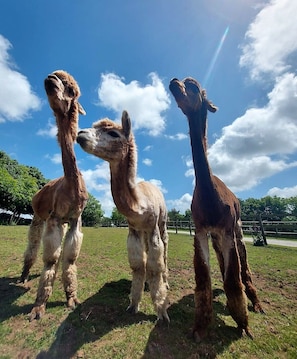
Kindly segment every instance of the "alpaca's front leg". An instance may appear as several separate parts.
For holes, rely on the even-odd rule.
[[[128,312],[133,313],[137,313],[139,309],[139,304],[141,300],[142,294],[144,287],[146,272],[146,255],[143,238],[141,236],[138,232],[130,228],[127,240],[128,259],[132,273],[131,297],[130,304],[127,309]]]
[[[196,229],[196,233],[194,239],[194,262],[195,276],[196,286],[194,294],[195,304],[195,320],[193,330],[193,335],[194,339],[198,342],[206,336],[208,327],[212,320],[213,315],[212,298],[211,280],[210,276],[209,255],[209,249],[207,232],[198,232]]]
[[[167,270],[165,262],[164,246],[164,242],[161,240],[159,230],[156,230],[148,241],[147,273],[147,279],[149,286],[152,300],[159,320],[165,320],[168,324],[170,321],[169,317],[167,313],[167,309],[169,302],[167,296]]]
[[[28,237],[28,243],[27,248],[24,254],[24,259],[23,268],[20,281],[24,283],[28,280],[29,273],[32,266],[35,263],[37,256],[38,251],[40,246],[42,233],[44,226],[44,221],[40,218],[38,216],[34,215],[31,224],[29,228]]]
[[[81,231],[81,218],[70,221],[70,229],[66,234],[64,247],[63,251],[62,270],[62,279],[67,300],[67,307],[74,309],[77,304],[79,304],[79,301],[77,297],[77,272],[76,261],[79,255],[83,238],[83,234]]]
[[[63,233],[63,229],[61,224],[59,220],[55,218],[49,218],[45,224],[45,229],[42,237],[43,241],[43,256],[44,268],[42,273],[40,277],[39,285],[37,295],[34,306],[31,312],[30,317],[30,321],[34,319],[39,319],[45,312],[46,304],[50,295],[51,295],[54,282],[61,252],[61,245]]]

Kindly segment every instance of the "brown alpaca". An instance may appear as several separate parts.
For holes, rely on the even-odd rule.
[[[251,300],[254,310],[258,312],[263,312],[252,279],[247,260],[247,256],[242,234],[240,215],[240,203],[235,196],[220,179],[213,175],[209,166],[206,153],[207,149],[206,131],[207,119],[207,110],[214,112],[218,109],[206,98],[206,94],[197,81],[191,78],[187,78],[182,81],[172,79],[169,87],[178,105],[187,117],[189,125],[193,162],[196,182],[191,207],[193,219],[195,226],[194,249],[194,262],[196,286],[195,291],[195,321],[193,331],[194,338],[198,341],[207,335],[207,328],[211,322],[213,313],[212,304],[212,296],[209,259],[208,234],[210,234],[220,267],[224,283],[224,288],[227,298],[227,305],[231,315],[238,325],[241,334],[243,329],[248,336],[252,337],[248,324],[247,297]]]
[[[40,318],[45,312],[47,300],[51,294],[62,249],[62,241],[66,227],[63,225],[68,223],[69,227],[65,237],[62,258],[62,279],[67,300],[68,307],[74,308],[78,302],[77,293],[77,272],[76,263],[80,250],[83,237],[81,230],[81,215],[87,201],[88,195],[82,176],[77,166],[73,145],[76,139],[79,113],[86,114],[78,101],[80,90],[78,85],[72,76],[64,71],[55,71],[46,78],[44,83],[49,103],[55,114],[58,131],[57,138],[61,147],[64,176],[49,182],[33,197],[32,204],[34,215],[29,231],[27,249],[24,255],[24,264],[21,279],[22,283],[27,281],[30,269],[36,260],[38,250],[42,237],[43,245],[43,256],[44,268],[40,278],[36,300],[30,315],[30,320]]]
[[[138,313],[139,305],[144,287],[145,280],[148,281],[152,300],[159,319],[163,319],[169,322],[167,311],[168,302],[167,297],[167,259],[168,237],[166,224],[167,220],[167,212],[163,196],[157,187],[148,182],[143,182],[136,183],[137,152],[133,134],[131,130],[131,123],[128,114],[125,110],[122,115],[122,127],[108,119],[104,119],[94,124],[92,128],[80,131],[76,140],[85,151],[109,162],[111,177],[111,190],[116,207],[127,219],[129,226],[129,232],[127,241],[128,257],[132,273],[131,302],[127,310],[132,313]]]

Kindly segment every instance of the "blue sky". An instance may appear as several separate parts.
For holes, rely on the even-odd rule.
[[[62,175],[60,150],[56,140],[55,120],[46,98],[43,83],[44,78],[54,70],[63,69],[72,74],[79,83],[82,94],[80,101],[88,115],[80,117],[80,128],[91,127],[92,123],[106,116],[118,122],[123,108],[129,112],[138,149],[138,178],[156,183],[163,191],[169,211],[174,208],[182,213],[190,207],[194,181],[187,121],[169,92],[168,86],[171,78],[195,77],[206,88],[208,96],[220,110],[214,114],[209,114],[208,125],[209,160],[214,174],[218,176],[242,199],[272,195],[288,197],[297,195],[297,42],[297,2],[290,0],[259,1],[255,0],[161,0],[139,1],[126,0],[98,1],[33,0],[23,1],[1,1],[0,24],[0,149],[21,163],[39,168],[46,178],[52,179]],[[87,184],[88,189],[101,203],[105,215],[109,216],[114,206],[110,192],[108,164],[87,154],[76,144],[75,149],[79,166]]]

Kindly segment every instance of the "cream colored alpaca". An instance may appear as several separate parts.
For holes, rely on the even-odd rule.
[[[206,98],[206,94],[197,81],[191,78],[187,78],[182,81],[175,79],[171,80],[169,87],[178,105],[187,117],[189,123],[191,144],[196,183],[192,201],[192,213],[195,229],[194,247],[195,249],[194,262],[196,286],[195,293],[195,319],[193,334],[197,342],[207,335],[207,328],[211,321],[213,312],[212,305],[212,294],[209,261],[208,232],[210,233],[219,263],[224,283],[224,288],[227,298],[227,305],[231,315],[236,322],[241,334],[243,329],[248,336],[252,337],[248,324],[248,316],[246,294],[252,302],[255,311],[263,312],[252,279],[251,273],[248,265],[240,218],[240,203],[235,196],[220,179],[213,175],[209,166],[207,158],[207,144],[206,135],[207,111],[216,112],[217,108]]]
[[[62,279],[67,300],[68,307],[74,308],[78,302],[77,293],[77,272],[76,263],[80,250],[83,237],[81,230],[81,215],[87,201],[88,195],[82,176],[77,166],[73,145],[76,139],[79,113],[86,114],[78,102],[80,90],[78,85],[72,76],[64,71],[55,71],[46,78],[44,83],[49,103],[55,114],[58,131],[57,138],[61,147],[64,176],[48,183],[33,197],[32,204],[34,215],[29,231],[27,249],[24,255],[24,264],[21,278],[22,282],[26,282],[31,267],[35,261],[42,237],[43,245],[43,254],[44,268],[40,278],[36,300],[30,315],[30,320],[40,318],[45,312],[46,304],[51,294],[62,249],[62,240],[64,235],[65,223],[70,225],[65,237],[62,258]]]
[[[167,212],[163,196],[157,187],[147,182],[136,183],[137,152],[134,137],[132,133],[130,119],[126,110],[122,115],[122,127],[108,119],[104,119],[94,124],[92,128],[80,131],[76,140],[85,151],[109,162],[111,177],[111,190],[116,207],[127,219],[129,226],[129,232],[127,241],[128,257],[132,273],[131,302],[127,310],[133,313],[138,313],[139,305],[144,287],[145,279],[148,282],[152,299],[158,318],[169,322],[167,311],[168,302],[167,297],[167,259],[168,237],[166,224],[167,220]]]

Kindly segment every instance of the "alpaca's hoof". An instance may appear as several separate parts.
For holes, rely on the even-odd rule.
[[[158,315],[158,316],[156,324],[157,326],[161,326],[165,325],[169,326],[170,322],[170,319],[167,313],[168,312],[163,313],[162,315]]]
[[[163,310],[158,311],[158,324],[164,323],[168,324],[170,323],[170,319],[168,315],[166,310],[163,309]]]
[[[20,282],[25,284],[28,280],[29,276],[29,272],[24,270],[23,271],[21,275]]]
[[[39,306],[34,306],[30,314],[29,315],[29,320],[30,322],[34,320],[34,319],[39,320],[45,313],[45,306],[44,304]]]
[[[257,313],[266,314],[260,303],[255,303],[253,307],[254,311]]]
[[[26,284],[28,280],[28,277],[25,277],[21,276],[20,280],[19,278],[19,283],[21,283]]]
[[[202,340],[201,336],[199,335],[197,331],[196,331],[194,332],[193,333],[193,338],[196,343],[200,343]]]
[[[139,310],[139,306],[138,305],[134,305],[130,304],[127,308],[126,311],[129,313],[133,314],[137,314]]]
[[[244,331],[248,337],[252,340],[254,339],[254,337],[252,333],[248,327],[244,328],[238,327],[237,330],[238,332],[240,337],[242,337],[244,335]]]
[[[252,340],[254,339],[254,337],[252,333],[249,329],[248,327],[244,329],[245,332],[248,337]]]
[[[193,340],[197,343],[199,343],[204,339],[207,337],[207,330],[200,328],[198,329],[196,329],[192,331],[192,336]]]
[[[69,298],[67,301],[67,306],[68,308],[73,310],[74,309],[80,304],[80,301],[76,298]]]

